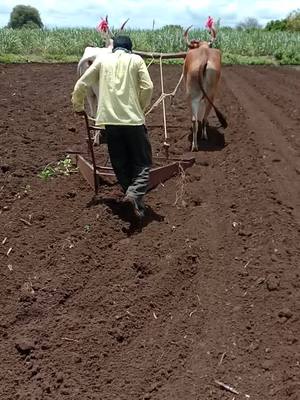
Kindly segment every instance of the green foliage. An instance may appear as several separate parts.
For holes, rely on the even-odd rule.
[[[171,25],[166,25],[161,28],[160,30],[163,32],[168,31],[170,31],[175,32],[173,31],[178,30],[182,32],[183,32],[183,27],[179,25],[175,25],[169,24]]]
[[[277,62],[273,56],[247,56],[224,53],[223,52],[222,59],[222,63],[224,64],[237,65],[275,65],[278,63]]]
[[[58,61],[67,62],[77,62],[82,55],[85,47],[92,42],[101,48],[102,44],[101,36],[95,29],[56,29],[50,30],[12,29],[2,28],[0,32],[0,61],[9,62],[39,62],[43,61],[52,62]],[[297,64],[300,52],[300,33],[288,31],[268,31],[264,29],[240,30],[225,27],[218,30],[216,47],[220,48],[225,55],[224,62],[234,60],[238,63],[242,60],[253,62],[266,59],[288,64]],[[186,44],[183,37],[183,28],[175,26],[174,31],[168,26],[161,29],[147,30],[126,30],[133,41],[134,48],[141,51],[166,53],[171,52],[186,51]],[[209,33],[205,30],[190,30],[190,38],[209,40]],[[173,60],[169,62],[179,62]]]
[[[10,15],[10,20],[7,27],[14,29],[23,28],[32,29],[43,28],[43,24],[41,20],[39,12],[36,8],[30,6],[20,5],[16,5],[13,9]]]
[[[286,30],[295,32],[300,31],[300,9],[299,9],[292,11],[285,19],[279,20],[272,20],[268,23],[266,25],[265,29],[269,31],[286,31]]]
[[[298,10],[295,10],[288,15],[287,20],[286,27],[287,25],[287,30],[294,31],[300,31],[300,9],[296,9]]]
[[[23,24],[21,28],[24,29],[38,29],[40,28],[39,25],[38,26],[35,22],[31,21],[28,21],[24,24]]]
[[[55,176],[55,172],[54,168],[48,165],[42,170],[42,172],[38,174],[38,177],[45,181],[54,176]]]
[[[77,171],[77,168],[74,167],[71,159],[70,156],[66,156],[65,159],[61,160],[57,162],[56,166],[49,164],[38,174],[38,177],[46,181],[51,178],[59,175],[63,175],[67,176],[71,174],[72,173]]]
[[[70,175],[70,173],[77,171],[77,168],[74,168],[73,165],[72,160],[70,156],[66,156],[65,159],[58,161],[56,168],[55,166],[55,171],[59,174],[66,175]]]
[[[285,65],[283,64],[298,65],[300,64],[300,53],[295,51],[296,50],[290,50],[286,52],[280,51],[276,51],[274,54],[274,56],[279,63],[280,64]]]
[[[287,28],[287,20],[285,19],[281,20],[272,20],[266,24],[265,29],[265,30],[270,31],[285,31]]]

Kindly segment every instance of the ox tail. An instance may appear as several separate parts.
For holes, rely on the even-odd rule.
[[[204,88],[203,83],[203,79],[206,68],[207,67],[208,57],[207,53],[206,52],[205,58],[201,64],[200,64],[198,72],[198,80],[200,88],[203,93],[204,97],[206,98],[213,108],[220,123],[223,128],[227,128],[228,125],[225,117],[219,109],[215,106],[213,102],[207,94]]]

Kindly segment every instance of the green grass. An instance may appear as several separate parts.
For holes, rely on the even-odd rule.
[[[78,62],[78,56],[74,55],[70,55],[66,56],[60,54],[58,55],[41,55],[29,54],[25,55],[19,54],[0,54],[0,63],[7,63],[5,64],[14,63],[73,63]]]
[[[225,64],[233,65],[237,64],[242,65],[279,65],[278,60],[274,59],[276,58],[272,56],[247,56],[235,54],[232,54],[224,52],[222,56],[222,64],[227,65]]]
[[[24,29],[16,30],[1,28],[0,33],[0,62],[75,62],[79,60],[85,47],[89,45],[103,46],[103,42],[98,32],[93,29],[78,29],[28,30]],[[270,32],[262,30],[243,31],[221,28],[218,32],[216,46],[223,51],[223,63],[236,64],[300,64],[300,32]],[[134,48],[142,51],[169,52],[185,51],[186,47],[181,30],[175,27],[167,27],[156,30],[126,30],[133,40]],[[193,30],[189,33],[191,38],[197,38],[208,39],[208,33],[203,30]]]

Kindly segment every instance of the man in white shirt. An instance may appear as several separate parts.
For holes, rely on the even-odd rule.
[[[94,62],[76,83],[72,96],[73,110],[80,113],[84,110],[84,101],[88,88],[95,84],[99,84],[99,95],[96,119],[96,125],[105,125],[108,149],[112,165],[117,178],[125,193],[124,202],[130,204],[136,216],[140,218],[144,216],[143,198],[148,189],[150,169],[152,162],[152,152],[145,125],[144,109],[150,104],[153,90],[153,84],[144,61],[140,56],[131,53],[132,47],[131,39],[127,36],[117,36],[114,40],[113,52],[97,58]]]

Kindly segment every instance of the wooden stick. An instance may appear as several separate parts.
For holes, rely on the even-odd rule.
[[[226,353],[225,351],[222,355],[218,364],[220,366],[221,365],[226,354]]]
[[[22,218],[20,218],[20,221],[29,226],[33,225],[28,221]]]
[[[240,393],[237,390],[230,386],[220,381],[216,380],[214,380],[216,384],[223,388],[224,389],[230,392],[238,395]]]
[[[74,339],[66,337],[62,337],[62,339],[67,341],[74,342],[79,342],[79,340]]]
[[[161,53],[153,52],[155,53],[148,52],[144,52],[135,50],[131,52],[138,55],[139,55],[144,58],[151,58],[160,59],[158,58],[166,59],[185,58],[187,53],[188,52],[169,53]]]

